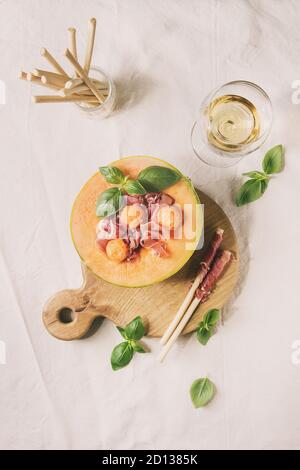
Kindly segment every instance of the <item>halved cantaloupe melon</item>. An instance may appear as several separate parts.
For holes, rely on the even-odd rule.
[[[71,216],[71,234],[76,249],[83,262],[98,276],[108,282],[125,287],[140,287],[150,285],[168,278],[180,270],[192,255],[199,241],[203,225],[200,202],[197,194],[189,179],[183,176],[176,184],[166,189],[165,192],[174,198],[176,202],[183,208],[185,204],[190,204],[192,209],[190,213],[190,224],[194,235],[192,239],[185,238],[168,240],[168,257],[157,257],[151,250],[141,249],[140,254],[133,262],[127,262],[117,263],[109,259],[96,245],[96,227],[99,220],[95,212],[96,202],[101,192],[113,186],[105,181],[102,175],[98,172],[88,180],[78,195],[74,203]],[[162,160],[153,157],[143,156],[125,157],[110,164],[117,167],[134,180],[142,170],[150,166],[163,166],[175,169],[172,165]]]

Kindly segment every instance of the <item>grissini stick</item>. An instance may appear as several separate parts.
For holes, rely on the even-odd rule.
[[[76,30],[74,27],[70,27],[69,29],[68,27],[69,37],[69,42],[70,46],[69,48],[76,60],[78,60],[77,52],[76,37]]]
[[[71,89],[77,86],[84,84],[83,80],[80,78],[75,78],[68,80],[65,84],[65,88],[67,89]]]
[[[44,85],[54,89],[58,90],[62,89],[64,85],[60,82],[53,78],[45,76],[40,77],[41,81]]]
[[[196,291],[196,295],[173,333],[163,348],[158,358],[161,363],[185,327],[192,316],[198,305],[207,298],[213,288],[223,272],[227,264],[231,261],[232,257],[232,253],[230,251],[224,250],[217,258],[214,262],[212,268],[207,275],[204,280],[200,287]]]
[[[41,77],[38,77],[34,75],[35,74],[28,72],[30,73],[25,74],[27,75],[27,81],[35,82],[37,83],[41,82]]]
[[[68,78],[70,78],[68,74],[65,71],[60,65],[48,51],[46,48],[42,48],[41,50],[41,54],[54,68],[58,73]]]
[[[168,327],[164,334],[160,340],[161,344],[165,344],[171,336],[184,314],[186,310],[191,302],[197,289],[204,279],[206,275],[209,270],[217,251],[220,247],[223,239],[223,232],[225,231],[218,227],[210,243],[207,251],[202,261],[201,260],[199,271],[190,289],[182,303],[174,318]]]
[[[53,82],[58,83],[56,84],[61,86],[59,87],[64,87],[67,82],[68,82],[69,78],[57,73],[44,70],[40,69],[34,69],[34,70],[33,74],[36,76],[41,78],[43,76],[52,81]]]
[[[60,96],[56,95],[42,95],[38,96],[33,96],[31,100],[35,103],[54,103],[75,102],[84,102],[94,104],[98,104],[99,103],[98,99],[93,96],[85,96],[73,95],[65,97]]]
[[[82,85],[86,86],[81,78],[74,78],[72,79],[67,81],[64,88],[69,89],[75,88],[76,87]],[[91,78],[91,80],[95,85],[98,88],[104,86],[104,82]]]
[[[20,71],[18,74],[18,78],[22,80],[27,80],[27,73],[23,71]]]
[[[79,85],[75,87],[71,88],[62,88],[60,92],[61,96],[68,96],[72,94],[81,94],[92,95],[94,96],[92,91],[84,84],[83,85]],[[108,88],[109,87],[105,86],[99,88],[96,84],[97,89],[102,92],[104,97],[108,95]]]
[[[200,301],[196,296],[192,301],[188,308],[175,329],[167,342],[162,349],[160,353],[158,358],[159,362],[163,362],[163,361],[171,348],[181,333],[193,314],[198,305],[199,305]]]
[[[41,86],[46,87],[49,89],[57,91],[58,89],[59,88],[51,84],[47,84],[42,81],[42,77],[38,77],[31,73],[27,73],[27,81],[30,81],[35,84]]]
[[[69,49],[66,49],[64,54],[73,66],[74,68],[78,73],[80,77],[97,98],[100,103],[104,103],[102,102],[106,100],[103,96],[97,89],[93,82],[89,78],[78,62],[76,60],[73,55],[70,51]]]
[[[90,68],[92,57],[93,52],[95,35],[96,31],[96,20],[95,18],[91,18],[89,22],[88,40],[87,45],[85,60],[83,70],[84,68],[85,73],[88,75]]]
[[[78,60],[77,50],[76,35],[76,30],[74,27],[70,27],[68,30],[69,34],[69,48],[76,60]],[[76,76],[78,76],[77,72],[76,71]]]

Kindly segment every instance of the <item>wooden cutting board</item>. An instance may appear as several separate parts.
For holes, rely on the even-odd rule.
[[[149,336],[156,337],[162,336],[188,291],[198,269],[203,252],[217,227],[224,228],[224,239],[222,247],[232,251],[234,255],[234,259],[229,266],[206,302],[198,307],[182,334],[194,331],[207,310],[211,308],[222,308],[228,300],[236,283],[238,272],[239,257],[237,241],[233,228],[228,218],[221,208],[210,198],[198,190],[201,202],[204,206],[204,248],[195,252],[191,259],[177,274],[162,282],[151,286],[140,288],[125,288],[112,285],[95,276],[86,266],[82,265],[83,285],[79,289],[71,290],[64,290],[55,294],[46,304],[43,311],[43,318],[44,324],[50,334],[59,339],[66,340],[78,339],[86,336],[97,317],[107,317],[119,326],[123,326],[139,314],[146,324]]]

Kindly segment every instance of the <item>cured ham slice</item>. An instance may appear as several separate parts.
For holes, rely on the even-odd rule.
[[[150,205],[158,203],[161,197],[161,193],[155,193],[151,192],[153,193],[147,193],[144,197],[147,204]]]
[[[127,240],[126,240],[129,246],[129,248],[130,254],[139,247],[141,239],[141,233],[139,229],[135,229],[137,230],[132,230],[128,233]]]
[[[174,198],[169,195],[165,193],[149,193],[144,196],[148,207],[149,218],[151,221],[154,216],[155,218],[155,214],[161,205],[171,205],[175,202]]]
[[[158,241],[152,245],[152,249],[157,256],[163,257],[167,257],[169,253],[168,254],[166,242],[162,241],[164,240],[160,240]]]
[[[159,207],[159,203],[161,198],[161,193],[149,193],[145,195],[145,199],[148,206],[148,213],[149,221],[151,221],[152,220],[155,213]]]
[[[140,230],[141,228],[141,243],[143,246],[143,243],[149,240],[157,240],[161,238],[160,230],[158,225],[154,222],[153,221],[145,224],[141,225]]]
[[[173,205],[175,201],[175,199],[169,195],[165,193],[162,193],[161,195],[160,202],[159,200],[160,204],[170,205]]]
[[[200,264],[198,275],[198,281],[200,285],[202,281],[203,281],[208,272],[213,261],[222,243],[224,230],[220,228],[218,228],[215,233],[212,239],[211,240],[207,250]]]
[[[145,203],[144,202],[144,196],[142,195],[126,195],[125,197],[126,201],[126,205],[141,204]]]
[[[149,193],[144,196],[145,200],[148,205],[160,203],[163,204],[171,205],[175,202],[174,198],[166,193],[156,192],[158,193]]]
[[[140,243],[143,248],[153,249],[156,255],[163,257],[168,256],[167,245],[165,241],[162,237],[159,228],[157,224],[153,222],[148,223],[141,226],[141,239]]]
[[[155,214],[159,208],[174,205],[175,201],[173,197],[165,193],[159,192],[154,193],[149,193],[145,195],[126,195],[125,200],[126,204],[123,210],[128,209],[128,212],[132,207],[128,208],[127,206],[139,206],[145,210],[145,212],[140,223],[136,227],[132,227],[125,221],[130,220],[131,212],[124,214],[121,212],[105,218],[101,220],[97,226],[97,243],[100,249],[104,251],[109,240],[120,238],[124,240],[128,245],[129,253],[127,260],[132,261],[138,256],[140,248],[144,248],[153,249],[155,254],[162,257],[168,255],[166,239],[171,237],[162,236],[162,230],[156,220]],[[127,219],[125,215],[128,215]]]
[[[218,255],[213,263],[212,268],[206,276],[200,287],[196,291],[196,296],[198,300],[203,301],[206,299],[215,286],[218,280],[222,274],[227,264],[232,260],[233,256],[231,252],[227,250],[224,250]]]

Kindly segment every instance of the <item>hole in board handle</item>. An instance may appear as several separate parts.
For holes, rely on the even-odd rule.
[[[65,307],[59,311],[58,315],[59,319],[62,323],[67,324],[73,322],[75,319],[75,314],[73,310],[67,307]]]

